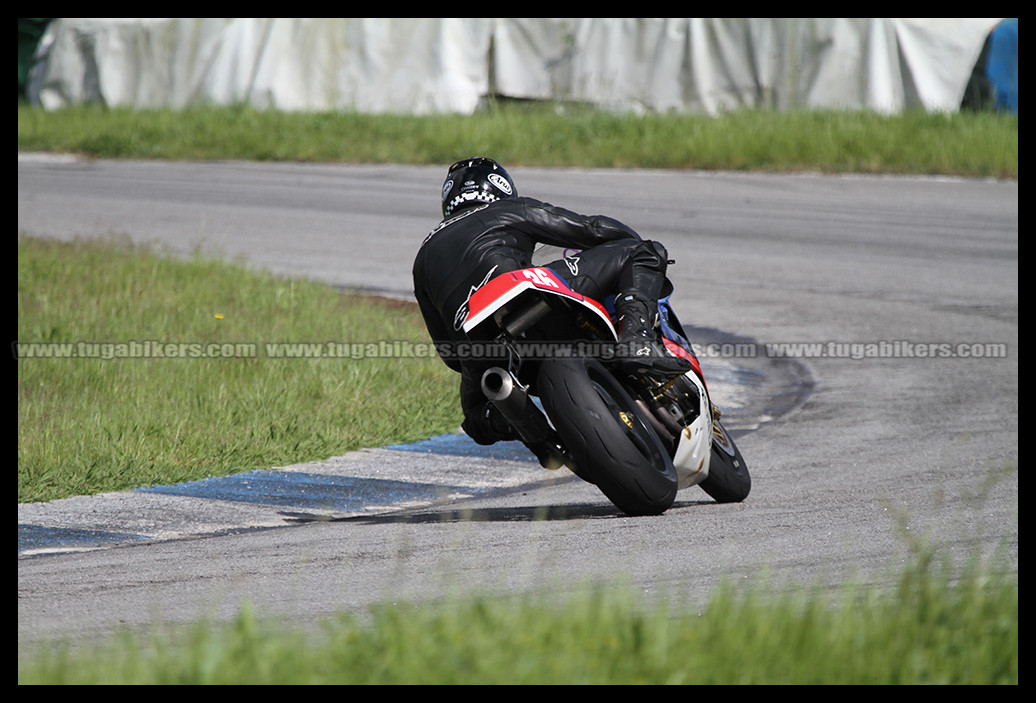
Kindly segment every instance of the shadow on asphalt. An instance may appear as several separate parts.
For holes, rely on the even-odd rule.
[[[557,505],[481,508],[447,507],[435,510],[424,509],[420,511],[391,513],[378,515],[337,517],[305,513],[281,512],[287,521],[299,523],[318,522],[346,522],[354,524],[422,524],[476,522],[526,522],[616,518],[625,519],[652,519],[648,517],[632,518],[610,504],[596,503],[570,503]],[[711,499],[677,501],[666,513],[684,508],[714,505],[720,505]]]

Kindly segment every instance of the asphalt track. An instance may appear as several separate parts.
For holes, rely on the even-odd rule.
[[[696,487],[681,493],[675,507],[657,519],[623,517],[591,486],[540,468],[513,444],[483,449],[456,435],[413,445],[368,449],[314,464],[258,470],[244,476],[19,506],[19,642],[91,637],[126,627],[232,618],[246,599],[260,612],[308,625],[341,610],[363,613],[373,602],[434,599],[465,592],[512,594],[539,588],[560,593],[601,581],[700,607],[719,580],[751,585],[836,587],[846,582],[889,583],[920,541],[962,558],[976,553],[1017,571],[1018,521],[1018,183],[953,179],[634,171],[512,169],[521,191],[583,212],[615,215],[670,248],[677,312],[707,349],[702,360],[753,473],[753,493],[743,505],[717,505]],[[116,162],[20,154],[18,170],[19,233],[57,237],[122,235],[189,253],[197,245],[281,273],[406,298],[413,252],[437,219],[440,168],[287,164]]]

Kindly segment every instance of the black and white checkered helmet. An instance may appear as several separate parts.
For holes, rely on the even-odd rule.
[[[473,157],[456,162],[450,168],[442,188],[442,203],[443,217],[447,218],[470,206],[518,196],[517,191],[513,181],[505,169],[499,164],[491,159],[483,157]]]

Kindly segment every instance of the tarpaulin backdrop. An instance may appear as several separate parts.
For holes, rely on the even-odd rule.
[[[328,18],[60,18],[51,23],[40,45],[27,88],[28,100],[49,109],[82,102],[148,108],[241,103],[284,110],[344,110],[375,113],[472,113],[487,96],[585,102],[620,110],[695,112],[709,115],[740,107],[871,109],[888,113],[910,108],[956,111],[986,38],[1001,18]]]

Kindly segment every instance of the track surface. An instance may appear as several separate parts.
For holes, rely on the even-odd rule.
[[[747,423],[739,442],[753,472],[753,493],[744,504],[719,506],[696,488],[680,494],[677,505],[659,519],[621,517],[590,485],[557,478],[504,451],[478,458],[438,447],[375,449],[292,470],[408,482],[481,487],[393,513],[310,519],[327,511],[298,511],[252,529],[70,552],[19,555],[19,643],[59,637],[88,638],[120,628],[233,617],[245,598],[261,612],[308,624],[343,609],[361,613],[374,602],[434,599],[457,591],[512,593],[541,588],[563,592],[598,580],[631,585],[647,598],[662,596],[700,606],[718,581],[835,586],[845,582],[886,583],[909,557],[910,541],[921,537],[957,556],[1002,554],[1007,567],[1017,570],[1018,318],[1018,183],[967,180],[619,171],[514,169],[520,191],[582,212],[613,214],[670,249],[678,315],[686,323],[760,342],[755,359],[703,358],[725,377],[718,400]],[[18,166],[19,232],[59,237],[121,234],[190,252],[197,244],[275,271],[383,293],[408,295],[412,254],[436,221],[441,168],[228,163],[202,164],[91,161],[22,155]],[[778,366],[813,386],[805,401],[753,383],[752,368]],[[1001,345],[1006,357],[919,357],[931,342],[955,352],[963,345]],[[822,344],[789,362],[771,357],[765,344]],[[126,517],[140,526],[168,514],[158,510]],[[241,524],[254,517],[241,501]]]

